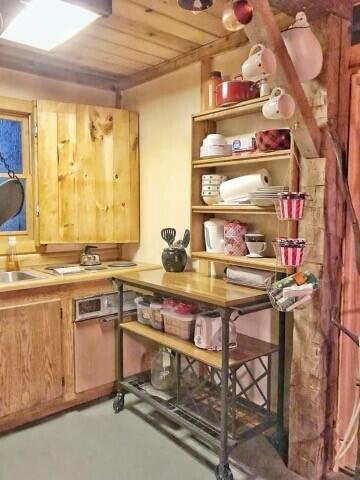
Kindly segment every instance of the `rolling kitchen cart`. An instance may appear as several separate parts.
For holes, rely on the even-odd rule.
[[[241,316],[272,307],[265,292],[256,289],[232,285],[221,280],[198,273],[167,273],[159,269],[149,271],[128,273],[119,276],[115,279],[118,286],[120,301],[119,322],[117,326],[118,337],[118,393],[114,401],[114,412],[119,413],[124,407],[125,392],[130,392],[148,403],[165,416],[179,425],[186,428],[219,452],[219,464],[216,470],[216,479],[227,480],[234,478],[229,466],[229,454],[237,444],[276,426],[274,439],[279,449],[284,453],[285,439],[283,419],[285,317],[280,313],[280,342],[278,346],[250,337],[238,334],[238,346],[229,350],[229,318],[235,308]],[[190,341],[183,340],[135,321],[123,322],[122,305],[122,296],[124,285],[181,300],[196,302],[222,311],[222,351],[218,352],[199,349]],[[166,400],[151,395],[144,387],[150,380],[150,373],[146,372],[129,378],[124,378],[122,349],[123,331],[138,335],[174,351],[175,358],[176,384],[175,393]],[[278,394],[276,415],[271,410],[271,359],[274,352],[279,352],[278,371]],[[260,400],[255,403],[249,396],[250,389],[255,389]],[[254,361],[259,367],[254,369]]]

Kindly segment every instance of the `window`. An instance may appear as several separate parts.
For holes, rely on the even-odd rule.
[[[34,239],[33,194],[33,184],[30,149],[30,124],[33,105],[30,102],[0,97],[0,151],[6,160],[11,170],[13,170],[23,184],[25,192],[25,201],[21,212],[15,217],[0,225],[0,254],[3,253],[1,246],[6,243],[8,235],[14,235],[18,237],[19,245],[19,251],[34,251],[35,245]],[[0,160],[0,184],[8,180],[8,174],[6,168]]]

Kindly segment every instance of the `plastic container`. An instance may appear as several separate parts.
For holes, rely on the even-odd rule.
[[[163,346],[161,346],[158,351],[156,355],[153,357],[151,367],[151,383],[153,387],[157,389],[162,391],[166,391],[170,390],[174,386],[175,376],[175,370],[174,357],[170,350]]]
[[[164,322],[164,328],[165,332],[183,339],[188,340],[193,339],[194,335],[195,325],[195,314],[181,314],[174,311],[163,310]]]
[[[163,331],[164,329],[163,307],[163,303],[154,301],[150,303],[150,309],[151,313],[150,322],[152,327],[157,330]]]
[[[151,315],[150,300],[145,297],[138,297],[134,300],[137,306],[137,318],[138,322],[144,325],[151,325]]]

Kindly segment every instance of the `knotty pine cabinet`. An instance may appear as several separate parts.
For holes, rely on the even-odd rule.
[[[64,243],[124,243],[137,242],[139,238],[139,169],[138,146],[138,114],[119,109],[62,103],[47,101],[37,101],[37,156],[39,223],[39,244]]]
[[[63,395],[63,366],[62,351],[61,304],[59,299],[50,300],[0,308],[0,418],[41,405],[45,405]]]

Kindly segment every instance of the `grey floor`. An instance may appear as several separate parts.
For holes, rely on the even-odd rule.
[[[71,411],[40,423],[4,436],[0,437],[0,480],[98,480],[102,479],[121,480],[214,480],[213,469],[217,462],[216,456],[206,447],[194,439],[185,431],[169,423],[148,406],[129,396],[126,400],[126,409],[118,415],[113,414],[110,400],[79,410]],[[233,469],[236,480],[293,480],[301,478],[288,472],[286,468],[265,438],[259,437],[239,446],[234,456],[241,466],[240,470]]]

